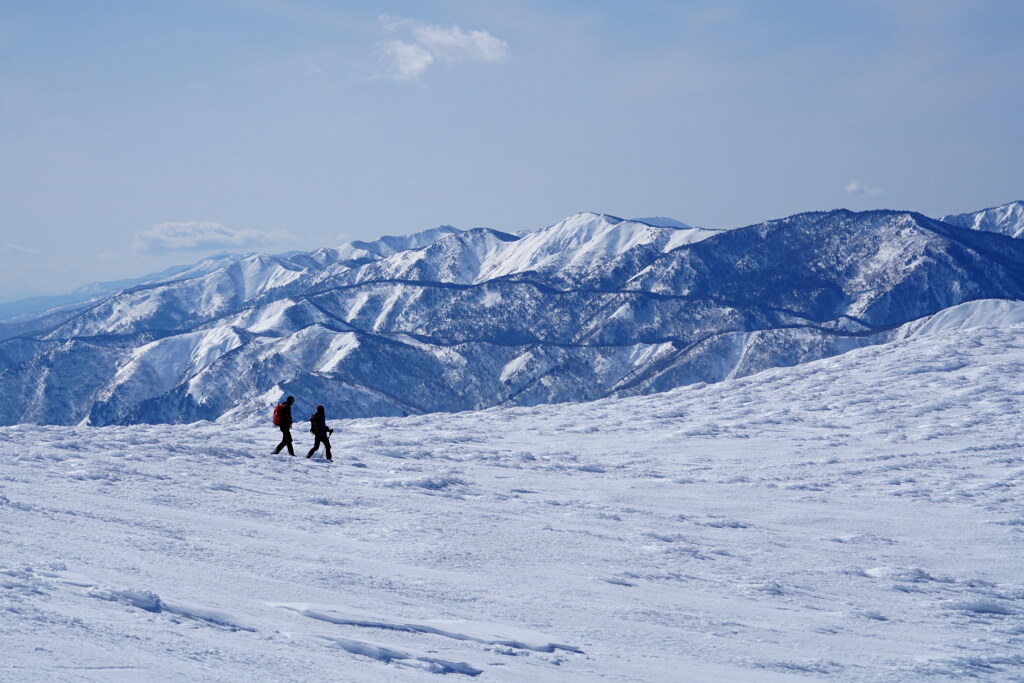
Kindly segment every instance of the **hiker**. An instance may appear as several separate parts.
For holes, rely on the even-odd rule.
[[[293,423],[291,412],[291,407],[295,400],[293,396],[288,396],[284,403],[279,403],[275,408],[273,418],[274,424],[280,428],[283,436],[282,440],[273,452],[275,454],[280,453],[283,448],[287,447],[289,454],[295,456],[290,430]]]
[[[329,428],[326,423],[324,405],[318,405],[315,413],[310,416],[310,431],[315,435],[315,442],[313,447],[309,451],[306,457],[311,458],[322,442],[325,447],[325,460],[332,461],[331,446],[329,440],[329,434],[333,433],[333,429]]]

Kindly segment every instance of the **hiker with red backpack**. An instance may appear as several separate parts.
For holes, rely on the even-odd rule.
[[[322,442],[325,447],[325,460],[332,461],[331,447],[329,439],[329,434],[333,433],[333,429],[329,428],[326,423],[325,412],[324,406],[318,405],[315,413],[310,416],[310,431],[315,435],[315,442],[313,447],[309,451],[306,457],[310,459],[317,450]]]
[[[295,456],[290,430],[293,423],[291,412],[291,407],[295,400],[293,396],[288,396],[284,403],[280,403],[276,405],[273,415],[273,422],[281,431],[283,436],[282,440],[273,452],[275,454],[280,453],[282,449],[286,447],[291,456]]]

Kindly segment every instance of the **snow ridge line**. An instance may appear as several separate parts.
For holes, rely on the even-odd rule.
[[[361,615],[335,608],[317,609],[305,604],[268,603],[273,606],[289,610],[310,618],[334,624],[437,635],[453,639],[548,653],[559,650],[579,654],[584,653],[581,649],[574,646],[552,642],[543,634],[497,624],[456,620],[440,620],[420,621]]]

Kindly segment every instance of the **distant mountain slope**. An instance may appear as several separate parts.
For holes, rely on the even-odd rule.
[[[847,327],[847,319],[871,327],[890,326],[975,298],[1021,297],[1021,244],[1001,236],[956,229],[919,214],[889,211],[851,212],[845,210],[802,214],[724,233],[710,241],[679,250],[652,264],[624,284],[631,289],[704,298],[752,310],[759,308],[789,312],[797,319],[818,323],[834,321]]]
[[[995,232],[1017,238],[1024,238],[1024,202],[1016,201],[999,206],[971,213],[944,216],[941,220],[956,226],[981,231]]]
[[[450,226],[436,228],[404,236],[385,236],[371,242],[352,242],[337,248],[278,255],[250,254],[240,255],[224,254],[208,258],[189,266],[177,267],[137,279],[88,285],[67,296],[74,300],[74,305],[65,305],[63,296],[59,307],[31,315],[22,315],[0,324],[0,339],[45,334],[55,338],[103,335],[114,333],[164,332],[177,329],[180,322],[237,310],[252,298],[329,266],[345,269],[359,266],[404,250],[422,247],[442,237],[462,232]],[[34,299],[23,305],[31,307],[40,303]]]
[[[215,280],[224,278],[225,271],[234,270],[226,277],[234,279],[241,289],[237,294],[244,300],[255,294],[279,286],[292,278],[267,267],[271,261],[291,272],[314,271],[336,263],[346,267],[359,266],[404,250],[420,248],[442,237],[460,232],[457,228],[449,226],[440,227],[403,236],[385,236],[369,242],[355,241],[338,247],[274,256],[259,254],[222,254],[206,258],[189,266],[176,266],[144,277],[85,285],[66,295],[38,297],[0,304],[0,339],[23,334],[28,330],[42,329],[59,317],[69,318],[81,309],[118,293],[143,291],[154,286],[175,287],[184,282],[213,275]],[[185,284],[184,289],[205,289],[216,284],[201,280],[198,287]],[[44,322],[35,322],[44,317]]]
[[[175,266],[156,273],[137,278],[92,283],[78,288],[72,292],[64,295],[34,297],[0,304],[0,323],[5,323],[8,327],[28,321],[46,312],[53,314],[62,309],[73,310],[89,303],[127,288],[158,282],[164,282],[195,277],[220,269],[226,263],[242,257],[235,255],[223,254],[206,258],[199,262],[186,266]]]
[[[728,231],[654,225],[597,214],[578,214],[547,228],[514,235],[484,228],[462,231],[446,227],[411,236],[287,256],[247,255],[200,276],[126,289],[68,317],[46,318],[0,345],[0,380],[15,388],[13,406],[2,419],[11,422],[91,423],[176,422],[260,415],[285,392],[308,397],[349,416],[393,415],[582,400],[660,391],[684,384],[715,381],[816,359],[891,339],[904,324],[973,300],[1024,300],[1024,243],[1001,234],[966,229],[911,212],[813,212]]]
[[[693,227],[675,219],[666,217],[647,217],[643,218],[635,218],[630,220],[646,224],[657,227],[668,227],[680,229],[690,229]]]

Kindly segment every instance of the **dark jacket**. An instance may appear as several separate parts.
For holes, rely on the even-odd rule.
[[[279,427],[283,429],[292,427],[293,421],[291,411],[291,406],[286,402],[281,404],[281,408],[279,412]]]
[[[310,418],[310,429],[311,433],[321,436],[326,436],[329,430],[325,418],[325,414],[320,412],[314,412]]]

